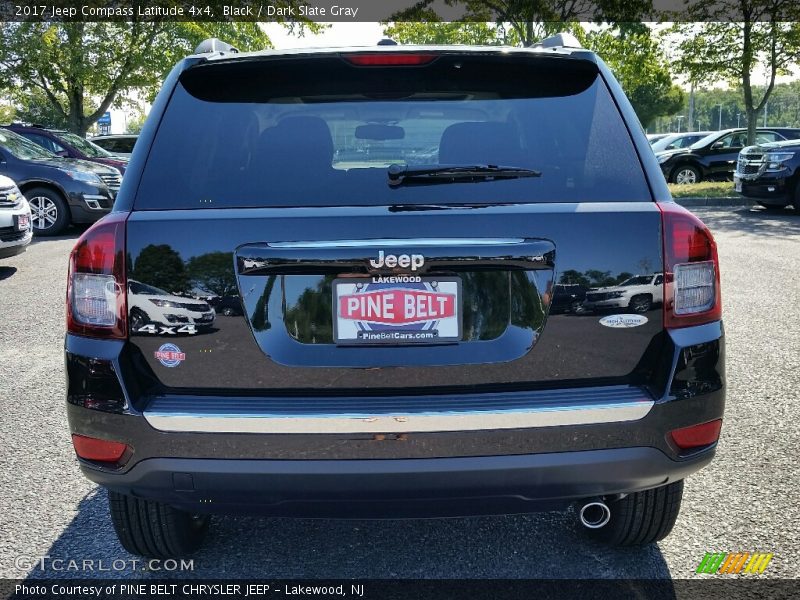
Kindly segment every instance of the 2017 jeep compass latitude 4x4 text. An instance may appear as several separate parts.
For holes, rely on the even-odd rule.
[[[672,202],[655,158],[628,102],[606,65],[561,34],[529,49],[382,46],[371,48],[242,53],[210,40],[172,70],[142,131],[112,213],[82,235],[70,257],[66,348],[68,417],[83,474],[108,489],[112,522],[125,549],[154,557],[183,555],[199,547],[212,513],[253,512],[282,516],[425,517],[526,512],[574,505],[586,530],[611,544],[648,544],[667,536],[679,513],[683,479],[712,461],[724,407],[724,355],[718,263],[714,239],[700,220]],[[643,310],[598,314],[550,311],[554,288],[590,271],[620,278],[663,273],[663,296]],[[219,315],[204,328],[185,316],[203,298],[240,296],[242,313]],[[173,315],[151,323],[142,309],[133,320],[130,280],[165,291],[150,314]]]

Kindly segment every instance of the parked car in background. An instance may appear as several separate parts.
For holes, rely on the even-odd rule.
[[[31,211],[25,197],[19,190],[13,180],[0,174],[0,259],[16,255],[24,252],[32,237]]]
[[[578,284],[557,284],[553,286],[553,291],[551,305],[551,313],[578,313],[583,312],[583,303],[585,299],[588,288]]]
[[[215,311],[219,314],[227,316],[236,316],[243,315],[244,313],[241,296],[236,295],[220,297],[211,302],[211,303]]]
[[[691,145],[713,132],[706,131],[701,132],[690,132],[671,134],[651,144],[653,151],[657,154],[661,152],[685,148]]]
[[[175,295],[153,286],[144,284],[132,279],[128,279],[128,292],[130,315],[131,331],[137,333],[146,333],[145,327],[153,325],[153,334],[158,332],[154,325],[175,326],[172,334],[183,333],[189,334],[196,333],[197,328],[210,327],[214,322],[215,314],[208,303],[204,301]]]
[[[595,289],[587,292],[583,308],[587,310],[597,311],[613,309],[627,309],[636,313],[645,313],[651,310],[653,306],[663,302],[663,273],[634,276],[617,285]]]
[[[101,147],[115,156],[126,158],[130,158],[132,152],[139,135],[127,134],[103,135],[91,138],[91,142]]]
[[[128,160],[121,157],[115,156],[99,146],[73,133],[66,131],[19,124],[12,124],[4,127],[36,143],[56,155],[62,157],[79,159],[102,164],[118,169],[120,173],[124,175]]]
[[[34,233],[38,235],[58,235],[71,223],[94,223],[110,211],[122,178],[117,169],[86,161],[59,157],[27,139],[9,130],[0,128],[0,173],[12,179],[25,196],[30,206]]]
[[[670,135],[670,134],[666,133],[662,133],[660,134],[649,134],[646,136],[648,141],[651,145],[660,140]]]
[[[747,138],[747,130],[743,128],[715,131],[686,148],[661,152],[656,155],[667,182],[681,184],[691,184],[706,180],[732,180],[739,153],[746,144]],[[800,138],[800,129],[788,128],[758,128],[756,139],[757,144]]]
[[[734,177],[734,189],[743,195],[754,199],[762,206],[769,209],[781,209],[791,204],[795,211],[800,213],[800,140],[786,140],[786,141],[757,144],[745,148],[740,152]]]

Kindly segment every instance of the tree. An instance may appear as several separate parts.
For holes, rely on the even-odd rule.
[[[579,21],[614,22],[638,23],[642,17],[652,11],[652,0],[445,0],[445,5],[462,7],[463,12],[458,21],[467,22],[493,22],[502,26],[508,26],[511,31],[510,37],[523,46],[529,46],[549,35],[563,31],[570,31],[579,26]],[[431,7],[437,0],[421,0],[409,8],[394,13],[389,20],[396,22],[410,21],[414,22],[429,21]]]
[[[675,25],[672,30],[679,68],[696,84],[724,82],[741,87],[748,131],[748,144],[754,144],[758,114],[768,102],[778,75],[788,73],[793,65],[797,65],[800,52],[800,5],[794,0],[701,0],[688,8],[691,15],[704,24],[686,23]],[[760,69],[766,71],[766,87],[757,95],[752,83],[753,75]],[[733,22],[730,15],[736,15]]]
[[[584,38],[584,45],[593,50],[605,61],[614,73],[632,104],[637,115],[645,129],[658,116],[672,114],[681,109],[683,104],[684,94],[680,88],[672,83],[672,77],[666,60],[656,40],[652,38],[649,28],[633,30],[623,27],[587,32]]]
[[[27,106],[32,95],[41,97],[54,115],[49,124],[60,121],[73,132],[82,135],[108,110],[122,91],[139,88],[151,94],[157,89],[169,69],[182,57],[190,53],[197,43],[208,37],[219,37],[244,50],[270,47],[269,39],[256,23],[130,22],[45,22],[0,23],[0,89],[9,90],[23,107]],[[310,23],[312,31],[319,27]]]
[[[222,297],[237,294],[238,290],[232,253],[219,251],[208,253],[193,257],[188,261],[187,268],[188,275],[194,285]]]
[[[142,249],[135,261],[131,275],[133,279],[145,284],[160,288],[171,293],[183,293],[188,292],[190,288],[189,281],[184,264],[178,252],[166,244],[150,244]]]
[[[146,116],[144,112],[140,111],[132,118],[127,121],[126,133],[133,134],[139,134],[146,120]]]
[[[442,44],[495,45],[509,43],[505,30],[486,22],[442,22],[433,10],[427,10],[419,16],[425,21],[385,23],[384,34],[402,44]]]
[[[16,111],[14,107],[10,105],[4,104],[0,104],[0,124],[6,124],[10,123],[14,121],[16,115]]]

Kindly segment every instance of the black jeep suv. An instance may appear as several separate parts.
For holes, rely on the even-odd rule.
[[[690,184],[706,180],[730,180],[735,169],[738,154],[746,144],[748,130],[739,128],[714,132],[686,148],[657,153],[657,158],[664,176],[669,183]],[[800,129],[786,128],[757,128],[756,141],[758,144],[800,138]]]
[[[759,144],[744,148],[738,158],[734,181],[736,191],[747,197],[753,198],[765,208],[778,210],[790,205],[800,214],[800,140],[789,140],[780,142]]]
[[[720,432],[725,393],[719,269],[715,241],[703,223],[673,202],[635,113],[603,61],[560,34],[533,48],[383,46],[366,48],[238,53],[229,48],[188,56],[170,74],[139,139],[113,212],[83,235],[70,256],[66,347],[68,417],[83,474],[108,489],[112,520],[123,546],[137,555],[171,556],[196,550],[207,528],[209,513],[242,511],[281,515],[408,517],[523,512],[577,503],[579,518],[589,531],[611,544],[647,544],[666,537],[678,517],[684,478],[711,462]],[[552,312],[554,288],[568,273],[639,273],[664,272],[663,299],[644,312],[577,316]],[[244,313],[216,320],[212,329],[179,324],[130,323],[128,278],[180,294],[239,295]]]

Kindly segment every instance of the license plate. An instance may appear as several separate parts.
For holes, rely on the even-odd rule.
[[[737,192],[742,192],[742,180],[735,176],[734,181],[734,190]]]
[[[436,344],[458,342],[462,337],[461,279],[453,277],[424,277],[412,276],[377,276],[366,278],[340,278],[333,281],[333,309],[334,339],[337,344],[358,345],[381,344],[397,345],[412,344]]]
[[[28,231],[30,224],[30,217],[27,215],[18,215],[17,218],[17,223],[16,223],[18,231]]]

